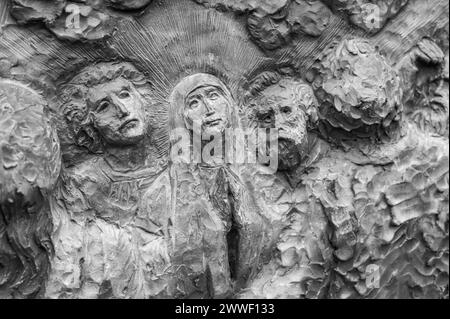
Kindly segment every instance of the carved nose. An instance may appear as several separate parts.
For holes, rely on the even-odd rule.
[[[118,106],[120,113],[121,117],[126,117],[130,115],[130,113],[126,107],[124,105],[120,104]]]
[[[284,121],[283,117],[279,114],[276,114],[275,117],[275,127],[278,128],[282,128]]]
[[[112,98],[113,102],[117,108],[119,112],[120,117],[122,118],[130,115],[130,113],[128,109],[125,104],[122,103],[118,97],[114,95]]]
[[[212,110],[207,110],[206,115],[208,117],[213,115],[216,113]]]
[[[212,114],[213,112],[214,114],[213,109],[209,104],[210,103],[206,102],[203,104],[205,105],[205,109],[207,113],[208,114]]]

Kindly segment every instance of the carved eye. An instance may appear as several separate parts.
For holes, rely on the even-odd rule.
[[[270,124],[272,122],[272,118],[271,114],[265,113],[267,114],[260,114],[259,117],[260,121]]]
[[[199,101],[197,100],[191,100],[189,103],[189,108],[192,109],[196,109],[199,105]]]
[[[108,109],[110,105],[111,104],[107,101],[102,101],[98,106],[96,111],[99,112],[99,113],[104,111]]]
[[[209,93],[208,98],[212,100],[217,100],[219,98],[219,94],[215,91],[213,91]]]
[[[130,97],[130,93],[129,91],[125,89],[126,90],[122,90],[119,95],[119,96],[121,99],[125,99]]]
[[[289,106],[285,106],[281,108],[281,112],[285,114],[291,114],[292,112],[292,108]]]

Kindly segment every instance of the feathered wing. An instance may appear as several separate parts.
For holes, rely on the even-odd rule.
[[[46,104],[36,92],[22,84],[7,80],[0,80],[0,298],[23,298],[39,296],[49,268],[49,259],[52,249],[51,237],[52,225],[49,207],[46,197],[56,182],[61,166],[59,142],[56,134],[51,125],[46,109]]]

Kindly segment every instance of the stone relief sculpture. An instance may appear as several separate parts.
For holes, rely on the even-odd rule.
[[[448,82],[448,52],[445,54],[441,48],[435,42],[425,37],[421,42],[418,43],[400,63],[402,77],[407,87],[412,87],[412,90],[406,93],[404,99],[408,112],[413,120],[422,130],[427,130],[442,135],[448,134],[448,98],[446,98]],[[421,99],[422,103],[417,103],[413,101],[416,99]],[[427,70],[424,72],[420,72],[421,68]],[[417,107],[423,103],[425,107]]]
[[[425,298],[448,299],[449,169],[448,2],[443,0],[371,1],[282,0],[278,1],[166,0],[121,1],[1,0],[0,11],[0,298]],[[258,136],[258,148],[252,148],[251,137]],[[247,161],[236,160],[244,149]]]
[[[147,114],[152,105],[143,75],[128,63],[100,63],[85,68],[68,83],[63,85],[60,96],[62,103],[61,110],[67,122],[69,134],[76,145],[86,149],[86,154],[79,154],[78,158],[69,160],[61,177],[63,181],[56,195],[55,208],[58,212],[53,225],[63,227],[63,231],[55,234],[55,252],[59,262],[54,265],[50,285],[47,290],[51,297],[64,297],[68,296],[89,297],[101,295],[115,297],[145,297],[145,270],[148,262],[155,263],[164,262],[165,251],[158,251],[158,244],[154,244],[155,252],[147,243],[161,240],[157,229],[158,225],[153,225],[151,220],[140,221],[137,212],[147,190],[165,167],[164,160],[157,157],[151,135],[152,129]],[[67,280],[60,281],[62,274]]]
[[[325,296],[331,264],[332,249],[327,238],[327,218],[316,200],[310,196],[301,178],[310,166],[326,153],[326,146],[311,129],[318,122],[317,102],[312,89],[307,83],[290,79],[280,79],[279,75],[273,74],[266,77],[266,81],[254,88],[258,92],[246,108],[252,126],[264,128],[278,128],[279,161],[278,171],[275,175],[264,167],[253,168],[246,172],[247,177],[254,185],[255,193],[261,206],[266,207],[272,230],[278,239],[276,247],[279,255],[268,263],[248,288],[242,293],[241,298],[261,298],[265,296],[271,298],[295,298],[306,297],[317,298]]]
[[[1,165],[0,169],[1,183],[0,212],[1,217],[0,236],[0,270],[1,280],[0,284],[1,298],[34,298],[43,296],[44,292],[43,287],[50,269],[51,258],[53,254],[51,215],[48,197],[58,177],[60,168],[60,150],[59,141],[50,121],[46,103],[36,92],[20,83],[2,78],[0,82],[0,103]]]
[[[199,153],[194,149],[190,155],[200,158],[198,164],[173,162],[171,170],[172,199],[174,207],[170,209],[171,233],[174,251],[173,262],[183,268],[189,265],[188,272],[199,272],[201,277],[199,293],[206,297],[231,297],[237,288],[241,288],[255,272],[265,245],[266,225],[249,190],[235,168],[227,164],[223,157],[218,154],[209,161],[206,155],[206,143],[214,136],[224,137],[228,128],[238,127],[237,106],[229,90],[221,80],[212,75],[199,73],[185,78],[178,83],[170,97],[172,114],[171,126],[187,128],[189,142],[197,134],[201,134]],[[196,122],[200,125],[199,132],[195,131]],[[185,288],[185,297],[189,296],[189,290]]]
[[[331,126],[350,132],[354,135],[358,135],[358,131],[363,130],[367,136],[392,126],[400,120],[400,115],[402,111],[400,78],[394,69],[375,50],[367,41],[356,39],[350,39],[342,42],[331,52],[324,57],[319,68],[319,76],[314,81],[314,85],[317,89],[317,96],[320,102],[320,114]]]
[[[383,28],[390,19],[396,16],[399,12],[408,2],[408,0],[395,1],[389,0],[374,1],[370,0],[361,0],[363,1],[353,0],[335,1],[325,0],[324,2],[337,12],[342,12],[347,15],[351,23],[361,28],[370,33],[376,33],[383,29]]]
[[[48,1],[44,0],[15,0],[11,2],[11,13],[18,23],[23,24],[34,22],[41,22],[59,38],[73,41],[80,40],[101,40],[111,35],[114,29],[118,15],[114,10],[121,10],[125,11],[142,9],[152,1],[150,0],[133,0],[129,1],[111,0],[98,1],[94,0],[81,1],[52,0]]]

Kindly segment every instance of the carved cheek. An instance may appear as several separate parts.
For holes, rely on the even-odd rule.
[[[111,136],[112,135],[118,134],[118,129],[120,125],[121,125],[116,113],[114,112],[114,113],[110,111],[100,114],[95,114],[94,126],[100,133],[103,137],[107,138]]]
[[[216,108],[216,112],[220,115],[223,120],[227,120],[229,112],[229,106],[227,102],[226,101],[222,101]]]
[[[192,126],[194,122],[199,120],[198,115],[197,117],[195,111],[191,110],[186,110],[184,113],[184,117],[188,124]]]
[[[298,112],[300,113],[296,113],[292,115],[291,115],[289,120],[292,126],[295,127],[304,128],[305,124],[305,117],[302,113]]]
[[[231,106],[227,101],[223,107],[222,112],[221,110],[222,115],[223,113],[222,118],[225,122],[230,123],[232,122],[233,111]]]
[[[279,113],[275,115],[275,127],[278,128],[284,128],[289,126],[289,122],[286,121],[286,118],[281,114]]]
[[[139,118],[144,118],[145,116],[144,103],[143,99],[137,92],[133,92],[133,98],[131,102],[130,103],[132,104],[131,109],[134,111],[132,112],[138,114]]]
[[[108,121],[104,118],[107,117],[103,114],[95,113],[93,113],[93,120],[95,128],[101,132],[103,132],[105,127],[106,126],[108,125]]]
[[[134,98],[127,101],[123,101],[122,103],[124,104],[126,109],[129,112],[130,116],[131,117],[136,117],[136,116],[140,117],[141,115],[141,108],[138,101]]]

